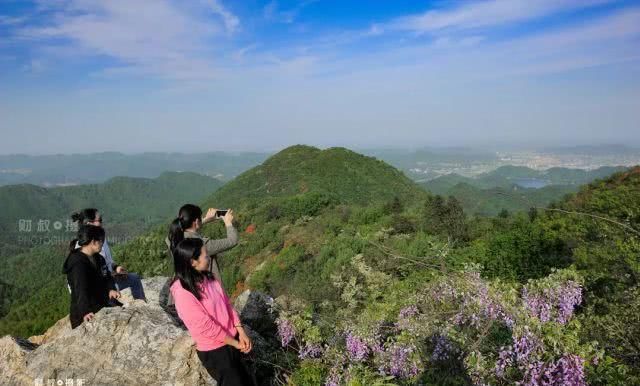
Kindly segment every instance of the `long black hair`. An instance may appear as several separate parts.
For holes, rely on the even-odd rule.
[[[71,218],[74,222],[78,222],[78,225],[86,224],[87,222],[95,220],[96,217],[99,211],[95,208],[86,208],[72,214]]]
[[[180,209],[177,218],[173,220],[169,227],[169,233],[168,237],[170,241],[170,246],[172,251],[184,238],[184,231],[192,226],[193,222],[202,217],[202,211],[200,207],[192,204],[185,204]]]
[[[93,241],[99,241],[104,242],[105,238],[105,232],[103,228],[98,226],[84,224],[80,225],[77,233],[77,237],[70,242],[69,247],[69,252],[72,253],[77,249],[75,245],[80,245],[80,248],[87,245]]]
[[[172,282],[179,280],[183,288],[189,291],[199,300],[202,298],[198,287],[205,279],[213,279],[212,273],[208,271],[199,271],[192,267],[192,261],[198,259],[201,253],[202,248],[204,244],[202,240],[198,238],[188,238],[181,241],[172,251],[174,262],[174,267],[175,275]]]

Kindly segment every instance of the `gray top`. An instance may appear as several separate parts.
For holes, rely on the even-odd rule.
[[[226,226],[227,237],[224,239],[211,239],[196,232],[188,231],[184,231],[184,238],[198,238],[202,239],[207,252],[211,258],[209,270],[218,281],[223,285],[217,260],[217,255],[234,247],[238,242],[238,233],[233,225]],[[169,237],[165,238],[165,242],[169,250],[169,256],[171,256]]]

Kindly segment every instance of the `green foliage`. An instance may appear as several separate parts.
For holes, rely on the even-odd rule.
[[[542,223],[531,221],[522,214],[515,217],[504,219],[496,231],[475,240],[472,244],[463,254],[476,256],[475,260],[484,266],[483,274],[489,277],[496,277],[523,282],[531,278],[538,278],[548,275],[553,268],[567,267],[571,262],[571,253],[564,240],[553,232],[549,232]]]
[[[254,272],[249,282],[250,285],[254,287],[270,293],[282,293],[283,286],[287,279],[292,277],[294,273],[294,267],[304,256],[304,249],[299,246],[291,246],[285,248],[278,254],[273,257],[271,261],[267,260],[268,264]]]
[[[317,192],[308,192],[284,198],[279,198],[268,200],[269,203],[265,206],[265,211],[264,216],[267,221],[282,219],[295,220],[304,216],[313,216],[319,213],[320,210],[338,201],[329,194]]]
[[[304,363],[290,375],[289,380],[289,385],[295,386],[314,385],[319,385],[323,384],[325,379],[327,375],[327,369],[323,366],[319,364],[309,361]]]

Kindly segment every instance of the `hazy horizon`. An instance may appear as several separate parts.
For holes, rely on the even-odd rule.
[[[216,149],[196,151],[161,150],[121,151],[116,149],[110,150],[81,152],[21,153],[0,153],[0,156],[27,156],[31,157],[105,154],[115,153],[129,156],[147,154],[176,154],[193,155],[214,153],[239,154],[253,153],[260,154],[274,154],[289,147],[299,145],[310,146],[322,149],[338,147],[345,148],[356,152],[379,151],[390,151],[397,152],[406,151],[410,152],[423,151],[430,151],[448,153],[454,153],[458,151],[468,150],[487,153],[504,152],[523,152],[528,151],[539,152],[553,150],[560,150],[587,148],[620,147],[640,153],[640,145],[629,144],[611,143],[563,145],[554,144],[533,146],[516,144],[487,146],[479,145],[444,145],[404,146],[400,145],[394,146],[376,146],[368,147],[341,145],[329,145],[325,146],[302,143],[292,143],[281,147],[267,148],[257,148],[244,150],[236,149]]]
[[[629,0],[488,0],[459,2],[419,1],[378,2],[317,0],[231,2],[227,0],[185,1],[162,0],[141,2],[68,0],[8,1],[0,9],[0,154],[61,154],[115,151],[126,153],[156,152],[273,151],[297,143],[321,147],[341,146],[355,149],[389,147],[549,147],[602,144],[640,145],[640,4]]]

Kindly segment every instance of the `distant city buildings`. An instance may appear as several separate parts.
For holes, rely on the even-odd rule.
[[[523,151],[519,152],[496,152],[496,159],[489,161],[485,160],[471,161],[467,160],[457,163],[449,159],[445,162],[431,161],[432,162],[416,161],[416,166],[407,170],[416,180],[429,180],[439,176],[453,173],[468,177],[472,177],[495,170],[499,167],[508,165],[517,166],[524,166],[536,170],[543,170],[558,167],[588,170],[593,170],[605,166],[629,166],[640,165],[640,152],[633,154],[611,154],[601,155],[579,154],[557,154],[532,151]]]

